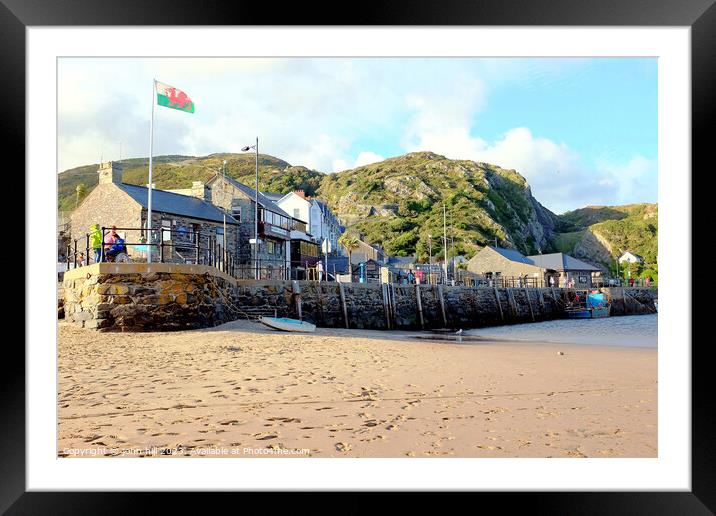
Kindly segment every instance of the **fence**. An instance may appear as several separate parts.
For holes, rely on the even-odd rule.
[[[176,263],[206,265],[212,266],[238,279],[289,279],[289,270],[284,260],[251,260],[252,263],[242,263],[235,254],[228,250],[216,235],[186,230],[178,230],[163,228],[154,231],[160,235],[159,242],[147,242],[145,238],[140,238],[140,242],[124,241],[125,251],[115,252],[111,250],[113,244],[105,243],[105,238],[110,232],[111,228],[101,227],[102,245],[97,249],[91,247],[89,232],[81,243],[77,238],[68,245],[65,259],[67,270],[94,263],[103,262],[125,261],[125,256],[131,261],[137,263],[147,262],[148,250],[152,250],[153,261],[161,263]],[[142,234],[145,230],[138,228],[112,228],[118,232],[138,232]],[[163,240],[166,234],[170,235],[169,241]]]

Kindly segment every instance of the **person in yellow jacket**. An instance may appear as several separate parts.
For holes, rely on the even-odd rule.
[[[90,245],[94,251],[94,262],[98,264],[101,260],[101,248],[103,239],[102,238],[102,233],[98,224],[92,224],[90,228]]]

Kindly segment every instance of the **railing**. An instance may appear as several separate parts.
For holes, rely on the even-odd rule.
[[[261,265],[240,265],[235,255],[224,247],[215,234],[186,230],[177,230],[169,228],[156,228],[153,232],[159,235],[160,242],[148,242],[142,237],[139,242],[133,242],[129,239],[124,239],[128,257],[131,248],[134,252],[130,260],[138,263],[147,262],[146,252],[152,249],[152,257],[160,263],[180,263],[209,265],[235,277],[245,274],[245,269],[250,267],[252,273],[251,277],[255,277],[256,271],[261,271]],[[90,246],[91,233],[87,233],[82,241],[75,239],[67,246],[66,265],[68,270],[93,263],[112,261],[116,260],[106,254],[113,244],[105,243],[105,238],[112,228],[100,228],[102,243],[98,249]],[[117,231],[145,233],[142,228],[113,228]],[[163,237],[168,233],[172,236],[167,242]]]

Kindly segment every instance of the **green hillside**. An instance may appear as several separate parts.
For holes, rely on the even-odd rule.
[[[470,257],[485,245],[493,244],[496,238],[500,245],[514,247],[526,253],[537,252],[547,246],[557,217],[544,208],[532,197],[525,179],[516,172],[488,164],[462,160],[451,160],[433,153],[419,152],[393,158],[377,163],[325,176],[318,192],[350,229],[360,233],[367,242],[382,245],[389,255],[403,256],[417,254],[419,259],[427,260],[432,234],[432,255],[437,256],[443,253],[443,201],[446,207],[450,252]]]
[[[557,250],[590,260],[612,270],[616,269],[615,260],[627,251],[640,255],[646,263],[635,271],[640,275],[650,275],[655,278],[658,271],[657,263],[658,245],[658,205],[644,203],[619,206],[590,206],[560,215],[560,227],[573,229],[575,231],[555,233],[552,238],[552,247]]]
[[[255,155],[250,153],[244,154],[230,154],[214,154],[204,157],[182,156],[158,156],[153,159],[153,180],[157,188],[164,189],[189,188],[193,181],[206,181],[217,171],[221,170],[224,160],[227,161],[226,174],[248,185],[255,185]],[[259,154],[259,162],[260,190],[278,193],[287,193],[296,188],[302,188],[310,195],[314,195],[324,174],[302,167],[295,167],[284,161],[268,155]],[[76,186],[82,183],[85,187],[85,196],[96,186],[98,163],[71,169],[60,173],[58,177],[58,202],[60,211],[71,211],[77,203]],[[123,182],[130,184],[148,184],[148,158],[122,160],[120,164],[124,165]]]
[[[284,194],[300,187],[309,195],[324,199],[349,230],[360,234],[365,241],[383,246],[389,255],[402,256],[417,254],[419,260],[443,256],[443,202],[445,206],[450,253],[463,255],[469,258],[486,245],[513,247],[526,254],[561,251],[606,268],[614,268],[615,258],[627,250],[645,257],[647,269],[656,272],[658,209],[656,204],[637,204],[621,206],[589,206],[557,216],[542,206],[532,195],[526,180],[517,172],[494,165],[464,160],[452,160],[430,152],[418,152],[392,158],[373,164],[328,175],[267,155],[259,155],[260,190]],[[255,178],[255,157],[252,153],[228,154],[202,156],[161,156],[154,158],[154,181],[160,189],[188,188],[195,180],[206,181],[227,161],[226,174],[248,185],[253,185]],[[67,170],[58,175],[59,188],[58,203],[61,211],[69,211],[97,185],[97,164]],[[148,158],[124,159],[123,181],[132,184],[147,184]],[[78,197],[77,185],[83,186]]]

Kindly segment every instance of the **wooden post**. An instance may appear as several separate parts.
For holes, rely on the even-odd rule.
[[[418,283],[417,285],[416,283],[415,288],[417,307],[418,312],[421,328],[422,329],[424,329],[424,322],[422,306],[420,290]]]
[[[381,284],[382,302],[383,300],[384,313],[386,320],[386,325],[387,329],[391,329],[390,318],[390,312],[388,296],[388,285],[384,283]]]
[[[348,330],[350,328],[349,323],[346,302],[345,295],[343,285],[341,282],[338,282],[339,291],[342,308],[344,319],[345,325]]]
[[[527,298],[528,303],[530,310],[532,320],[535,321],[535,317],[534,313],[533,308],[529,294],[529,290],[526,288],[523,289]]]
[[[447,322],[445,306],[443,291],[443,286],[444,285],[440,284],[438,286],[438,290],[439,300],[444,327],[447,327]]]
[[[390,285],[390,307],[392,315],[393,327],[397,329],[398,325],[397,320],[397,312],[395,288],[393,282]]]
[[[504,316],[503,309],[500,302],[498,288],[494,286],[494,291],[497,305],[499,310],[501,320],[504,321]]]
[[[297,313],[299,320],[302,320],[302,305],[301,290],[298,281],[294,280],[292,282],[292,291],[296,308]]]
[[[514,296],[513,289],[510,287],[507,288],[508,299],[511,309],[513,316],[513,317],[517,318],[518,314],[516,303]]]

